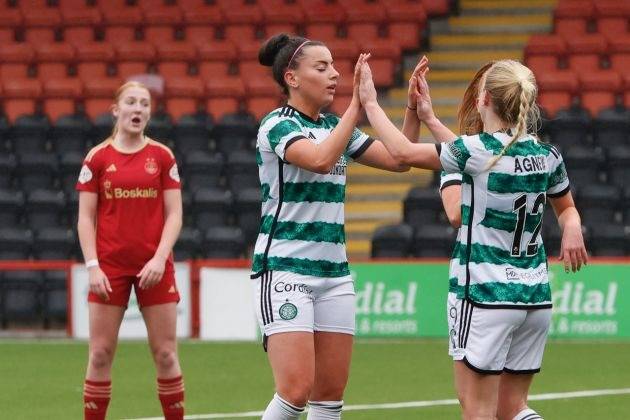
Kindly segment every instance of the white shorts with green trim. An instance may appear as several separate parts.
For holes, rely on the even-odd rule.
[[[449,331],[449,353],[455,360],[464,362],[470,369],[482,374],[499,374],[504,372],[516,374],[525,374],[536,373],[540,371],[546,341],[551,319],[551,309],[488,309],[473,306],[471,302],[457,298],[455,293],[449,293],[447,300],[447,315]]]
[[[333,332],[354,335],[355,327],[355,297],[354,284],[351,276],[327,278],[310,276],[284,271],[267,271],[254,280],[255,306],[259,325],[264,336],[285,332],[301,331],[310,332]]]

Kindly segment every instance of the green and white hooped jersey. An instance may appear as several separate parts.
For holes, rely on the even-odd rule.
[[[289,163],[285,159],[285,151],[295,140],[306,139],[318,145],[326,139],[339,122],[339,118],[331,114],[320,114],[318,120],[314,120],[292,107],[287,105],[268,114],[261,122],[258,134],[256,152],[262,191],[262,216],[260,230],[255,246],[253,260],[252,279],[269,270],[285,271],[320,277],[341,277],[349,274],[345,245],[344,216],[344,206],[347,162],[359,157],[373,141],[369,136],[355,128],[344,153],[329,174],[320,174],[303,169]]]
[[[459,256],[457,252],[459,243],[461,240],[461,229],[458,229],[454,251],[449,262],[449,293],[456,293],[465,286],[464,282],[460,287],[458,284],[458,279],[457,274],[460,268]],[[449,186],[462,184],[462,174],[458,172],[448,173],[443,170],[440,173],[440,187],[439,185],[440,196],[443,189]]]
[[[493,308],[551,307],[551,295],[548,278],[547,259],[540,232],[547,197],[559,197],[569,192],[569,182],[564,163],[557,149],[530,136],[525,136],[514,143],[492,168],[487,169],[489,162],[510,142],[510,136],[504,133],[482,134],[471,136],[463,136],[441,147],[440,158],[445,173],[462,173],[462,223],[451,261],[451,290],[456,290],[460,298],[465,298],[477,306]]]

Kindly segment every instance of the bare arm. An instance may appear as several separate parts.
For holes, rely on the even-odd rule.
[[[98,193],[82,191],[79,194],[79,207],[77,228],[80,244],[85,261],[97,260],[96,237],[96,219],[98,199]],[[107,277],[98,265],[88,268],[89,287],[91,292],[97,294],[102,300],[109,300],[108,292],[112,291],[110,284]]]
[[[178,238],[182,225],[182,201],[181,190],[177,189],[164,190],[164,209],[165,219],[160,242],[152,259],[148,261],[137,275],[140,279],[139,284],[140,288],[148,288],[153,286],[161,280],[164,273],[166,263]]]
[[[443,188],[440,193],[443,206],[450,224],[457,229],[461,227],[461,184],[452,184]]]
[[[377,140],[372,143],[356,161],[364,165],[394,172],[406,172],[411,168],[407,165],[405,165],[393,158],[389,153],[383,144],[383,143]]]
[[[360,71],[361,66],[369,56],[369,54],[361,54],[355,66],[354,83],[354,89],[352,101],[336,127],[326,139],[319,144],[315,144],[307,139],[301,139],[293,143],[285,152],[285,159],[292,164],[309,171],[324,174],[330,171],[344,151],[360,116],[361,106],[358,94],[358,90]]]
[[[565,271],[568,272],[570,267],[573,272],[579,271],[582,265],[587,263],[588,257],[583,238],[581,224],[581,219],[575,205],[572,195],[569,191],[567,194],[557,198],[550,197],[550,202],[558,219],[558,222],[562,231],[562,239],[559,260],[564,261]]]
[[[408,140],[414,143],[418,143],[421,124],[417,114],[417,101],[419,96],[417,75],[422,71],[425,75],[428,70],[428,59],[424,55],[416,66],[408,82],[408,95],[403,124],[402,132]]]
[[[416,111],[419,120],[425,123],[436,141],[441,142],[452,141],[456,139],[457,137],[448,127],[444,126],[439,119],[435,116],[432,105],[428,83],[426,80],[426,71],[419,73],[416,78],[417,80],[417,88],[418,92],[417,97]]]

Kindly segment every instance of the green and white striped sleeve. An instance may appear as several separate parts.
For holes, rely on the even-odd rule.
[[[368,135],[357,128],[354,128],[350,140],[347,145],[345,154],[349,159],[355,160],[361,156],[373,142],[374,140]]]
[[[462,185],[462,173],[447,173],[446,171],[442,170],[440,174],[440,189],[439,187],[440,192],[445,188],[449,186],[456,185]]]
[[[267,147],[285,161],[285,154],[288,147],[293,142],[306,137],[305,137],[299,124],[295,121],[288,119],[280,119],[282,120],[268,121],[265,125],[265,127],[261,127],[261,132],[259,135],[259,143],[264,150]]]
[[[550,147],[550,152],[547,158],[548,160],[549,175],[547,189],[547,196],[553,198],[562,196],[570,191],[570,184],[565,165],[562,157],[560,153],[554,146]]]
[[[473,176],[478,174],[483,171],[485,162],[484,158],[487,154],[483,145],[479,139],[478,135],[473,136],[463,136],[459,137],[453,141],[442,144],[440,148],[440,161],[445,172],[450,173],[465,173]]]

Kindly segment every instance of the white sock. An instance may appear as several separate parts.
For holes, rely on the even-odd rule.
[[[526,408],[517,414],[513,419],[514,420],[544,420],[542,416],[541,416],[535,411],[529,408]]]
[[[341,419],[341,413],[343,405],[343,401],[309,401],[309,410],[307,420],[337,420]]]
[[[291,420],[298,419],[305,407],[296,407],[285,400],[275,393],[273,398],[268,405],[263,415],[261,420]]]

